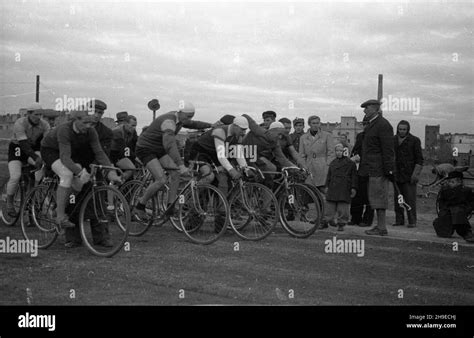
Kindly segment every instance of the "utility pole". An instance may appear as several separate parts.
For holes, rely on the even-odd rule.
[[[39,98],[40,82],[40,76],[38,75],[36,75],[36,102],[39,103]]]
[[[383,96],[383,74],[379,74],[378,77],[378,89],[377,100],[380,101],[382,100]]]

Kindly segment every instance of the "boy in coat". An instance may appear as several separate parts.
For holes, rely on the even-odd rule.
[[[355,197],[357,186],[357,175],[356,164],[344,155],[344,146],[341,144],[337,144],[335,150],[336,158],[330,163],[327,176],[326,183],[327,194],[326,199],[326,220],[332,225],[337,225],[339,231],[343,231],[343,228],[349,220],[350,212],[350,206],[351,198]]]

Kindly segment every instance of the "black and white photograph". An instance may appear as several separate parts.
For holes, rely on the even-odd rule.
[[[348,1],[253,1],[1,0],[0,13],[0,336],[62,335],[93,329],[76,325],[78,318],[92,317],[97,326],[123,323],[129,319],[139,328],[145,317],[149,326],[160,317],[166,326],[168,317],[193,318],[198,328],[220,311],[219,322],[244,325],[246,310],[259,326],[258,317],[278,310],[272,325],[295,315],[330,331],[352,328],[361,334],[383,324],[385,332],[419,336],[473,336],[474,295],[474,139],[473,50],[474,5],[473,1]],[[201,321],[194,318],[194,311],[208,314]]]

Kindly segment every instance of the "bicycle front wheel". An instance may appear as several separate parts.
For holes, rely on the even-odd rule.
[[[141,236],[147,232],[153,223],[154,219],[156,218],[157,206],[157,200],[155,196],[148,200],[145,207],[146,212],[147,216],[145,219],[141,219],[136,215],[134,214],[134,210],[141,197],[142,197],[147,187],[144,182],[136,181],[130,181],[134,183],[128,187],[128,194],[126,198],[129,204],[132,214],[132,222],[131,220],[129,235],[134,236]]]
[[[227,228],[229,216],[229,206],[224,195],[220,190],[213,186],[208,184],[200,184],[198,183],[194,186],[181,193],[178,200],[179,206],[179,220],[181,228],[185,234],[192,242],[205,245],[213,243],[223,235]]]
[[[323,216],[319,204],[319,200],[312,190],[304,184],[295,183],[290,185],[288,190],[279,195],[280,217],[283,228],[291,235],[298,238],[306,238],[313,234],[317,228]]]
[[[243,239],[257,241],[265,238],[271,233],[279,220],[278,202],[271,189],[262,184],[251,182],[246,182],[243,187],[243,190],[237,189],[233,192],[229,198],[229,204],[231,207],[230,224],[235,233]]]
[[[83,242],[92,254],[102,257],[111,257],[120,251],[127,239],[131,219],[129,206],[124,196],[115,187],[109,186],[102,186],[98,187],[93,187],[84,199],[81,205],[79,216],[79,222],[81,235]]]
[[[39,185],[31,190],[25,199],[25,201],[22,205],[20,215],[20,222],[23,235],[26,240],[34,241],[35,245],[40,249],[46,249],[52,245],[58,236],[57,228],[55,222],[56,218],[55,211],[56,207],[55,196],[55,191],[44,185]]]

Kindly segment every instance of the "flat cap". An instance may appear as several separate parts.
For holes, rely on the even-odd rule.
[[[34,102],[36,103],[33,103],[26,108],[27,112],[32,111],[42,110],[42,106],[38,103]]]
[[[291,124],[291,120],[287,118],[283,117],[285,118],[282,118],[278,121],[284,124],[286,123],[287,124]]]
[[[272,111],[266,111],[262,113],[262,118],[271,117],[276,118],[276,114],[277,116],[276,112]]]
[[[231,115],[225,115],[219,120],[225,125],[229,125],[233,123],[235,116]]]
[[[127,121],[128,121],[128,116],[129,116],[127,112],[125,111],[121,112],[118,112],[116,115],[116,120],[117,118],[116,122]]]
[[[89,101],[87,105],[87,108],[92,110],[93,109],[99,111],[104,111],[108,108],[107,107],[106,103],[102,101],[97,99],[92,99],[94,100]]]
[[[304,122],[305,123],[303,118],[298,118],[298,117],[294,119],[293,122],[293,126],[294,126],[299,123],[302,123],[304,126]]]
[[[371,105],[379,105],[380,107],[381,103],[381,102],[377,100],[373,99],[369,99],[371,100],[368,100],[361,104],[361,107],[364,108]]]

